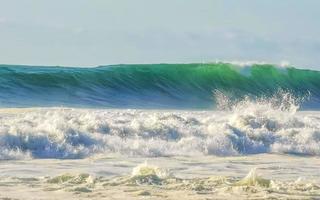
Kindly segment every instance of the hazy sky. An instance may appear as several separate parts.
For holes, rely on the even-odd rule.
[[[320,0],[0,0],[0,63],[12,64],[88,66],[122,63],[199,62],[208,62],[217,60],[240,61],[257,61],[276,62],[287,61],[296,65],[320,69]]]

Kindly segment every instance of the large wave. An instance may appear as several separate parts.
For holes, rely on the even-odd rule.
[[[229,156],[265,153],[281,153],[311,155],[320,155],[320,123],[319,112],[296,112],[298,105],[294,97],[289,93],[280,93],[269,99],[262,98],[253,100],[246,98],[231,105],[228,111],[174,111],[91,109],[35,108],[24,110],[2,110],[0,117],[0,159],[51,158],[84,158],[99,154],[107,155],[116,153],[127,156],[181,156],[204,155]]]
[[[168,108],[201,109],[216,107],[217,103],[212,93],[216,91],[220,91],[233,101],[238,101],[246,97],[253,98],[270,97],[280,90],[285,90],[296,96],[310,95],[310,99],[301,105],[303,109],[315,109],[319,107],[320,95],[320,72],[289,67],[279,67],[268,64],[253,64],[241,66],[236,64],[220,63],[210,64],[161,64],[139,65],[122,65],[91,68],[38,67],[0,65],[0,107],[9,107],[60,106],[85,107],[137,108]]]

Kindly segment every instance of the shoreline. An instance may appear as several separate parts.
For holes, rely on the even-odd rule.
[[[303,157],[286,155],[260,154],[250,156],[228,157],[203,156],[199,157],[162,157],[154,158],[132,157],[132,158],[115,155],[107,157],[101,157],[73,160],[39,159],[0,162],[0,199],[19,199],[18,197],[25,199],[54,199],[58,198],[77,199],[141,199],[145,198],[152,199],[164,198],[169,199],[179,199],[183,198],[190,199],[220,199],[237,197],[241,199],[269,198],[273,197],[280,198],[307,199],[320,198],[320,177],[316,170],[320,163],[320,157]],[[261,181],[267,181],[267,186]],[[256,169],[253,174],[252,169]],[[19,191],[18,195],[15,191]]]

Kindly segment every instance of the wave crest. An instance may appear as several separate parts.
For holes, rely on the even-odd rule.
[[[218,63],[186,64],[161,64],[139,65],[124,65],[93,68],[31,67],[19,66],[0,66],[0,106],[5,107],[63,106],[82,107],[81,106],[123,108],[181,108],[188,109],[193,108],[202,109],[215,108],[215,103],[212,98],[212,91],[220,91],[237,101],[247,96],[255,98],[271,97],[279,90],[289,91],[296,96],[304,96],[309,93],[311,98],[302,104],[302,108],[318,108],[320,96],[320,73],[316,71],[298,69],[290,67],[285,68],[269,64],[256,64],[244,65],[218,62]]]

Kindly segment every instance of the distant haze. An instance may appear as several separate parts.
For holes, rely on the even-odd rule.
[[[320,69],[320,0],[314,0],[223,0],[53,0],[0,0],[0,63],[8,64],[83,66],[91,66],[122,63],[175,63],[208,62],[219,60],[236,61],[260,61],[276,63],[286,61],[298,66]]]

